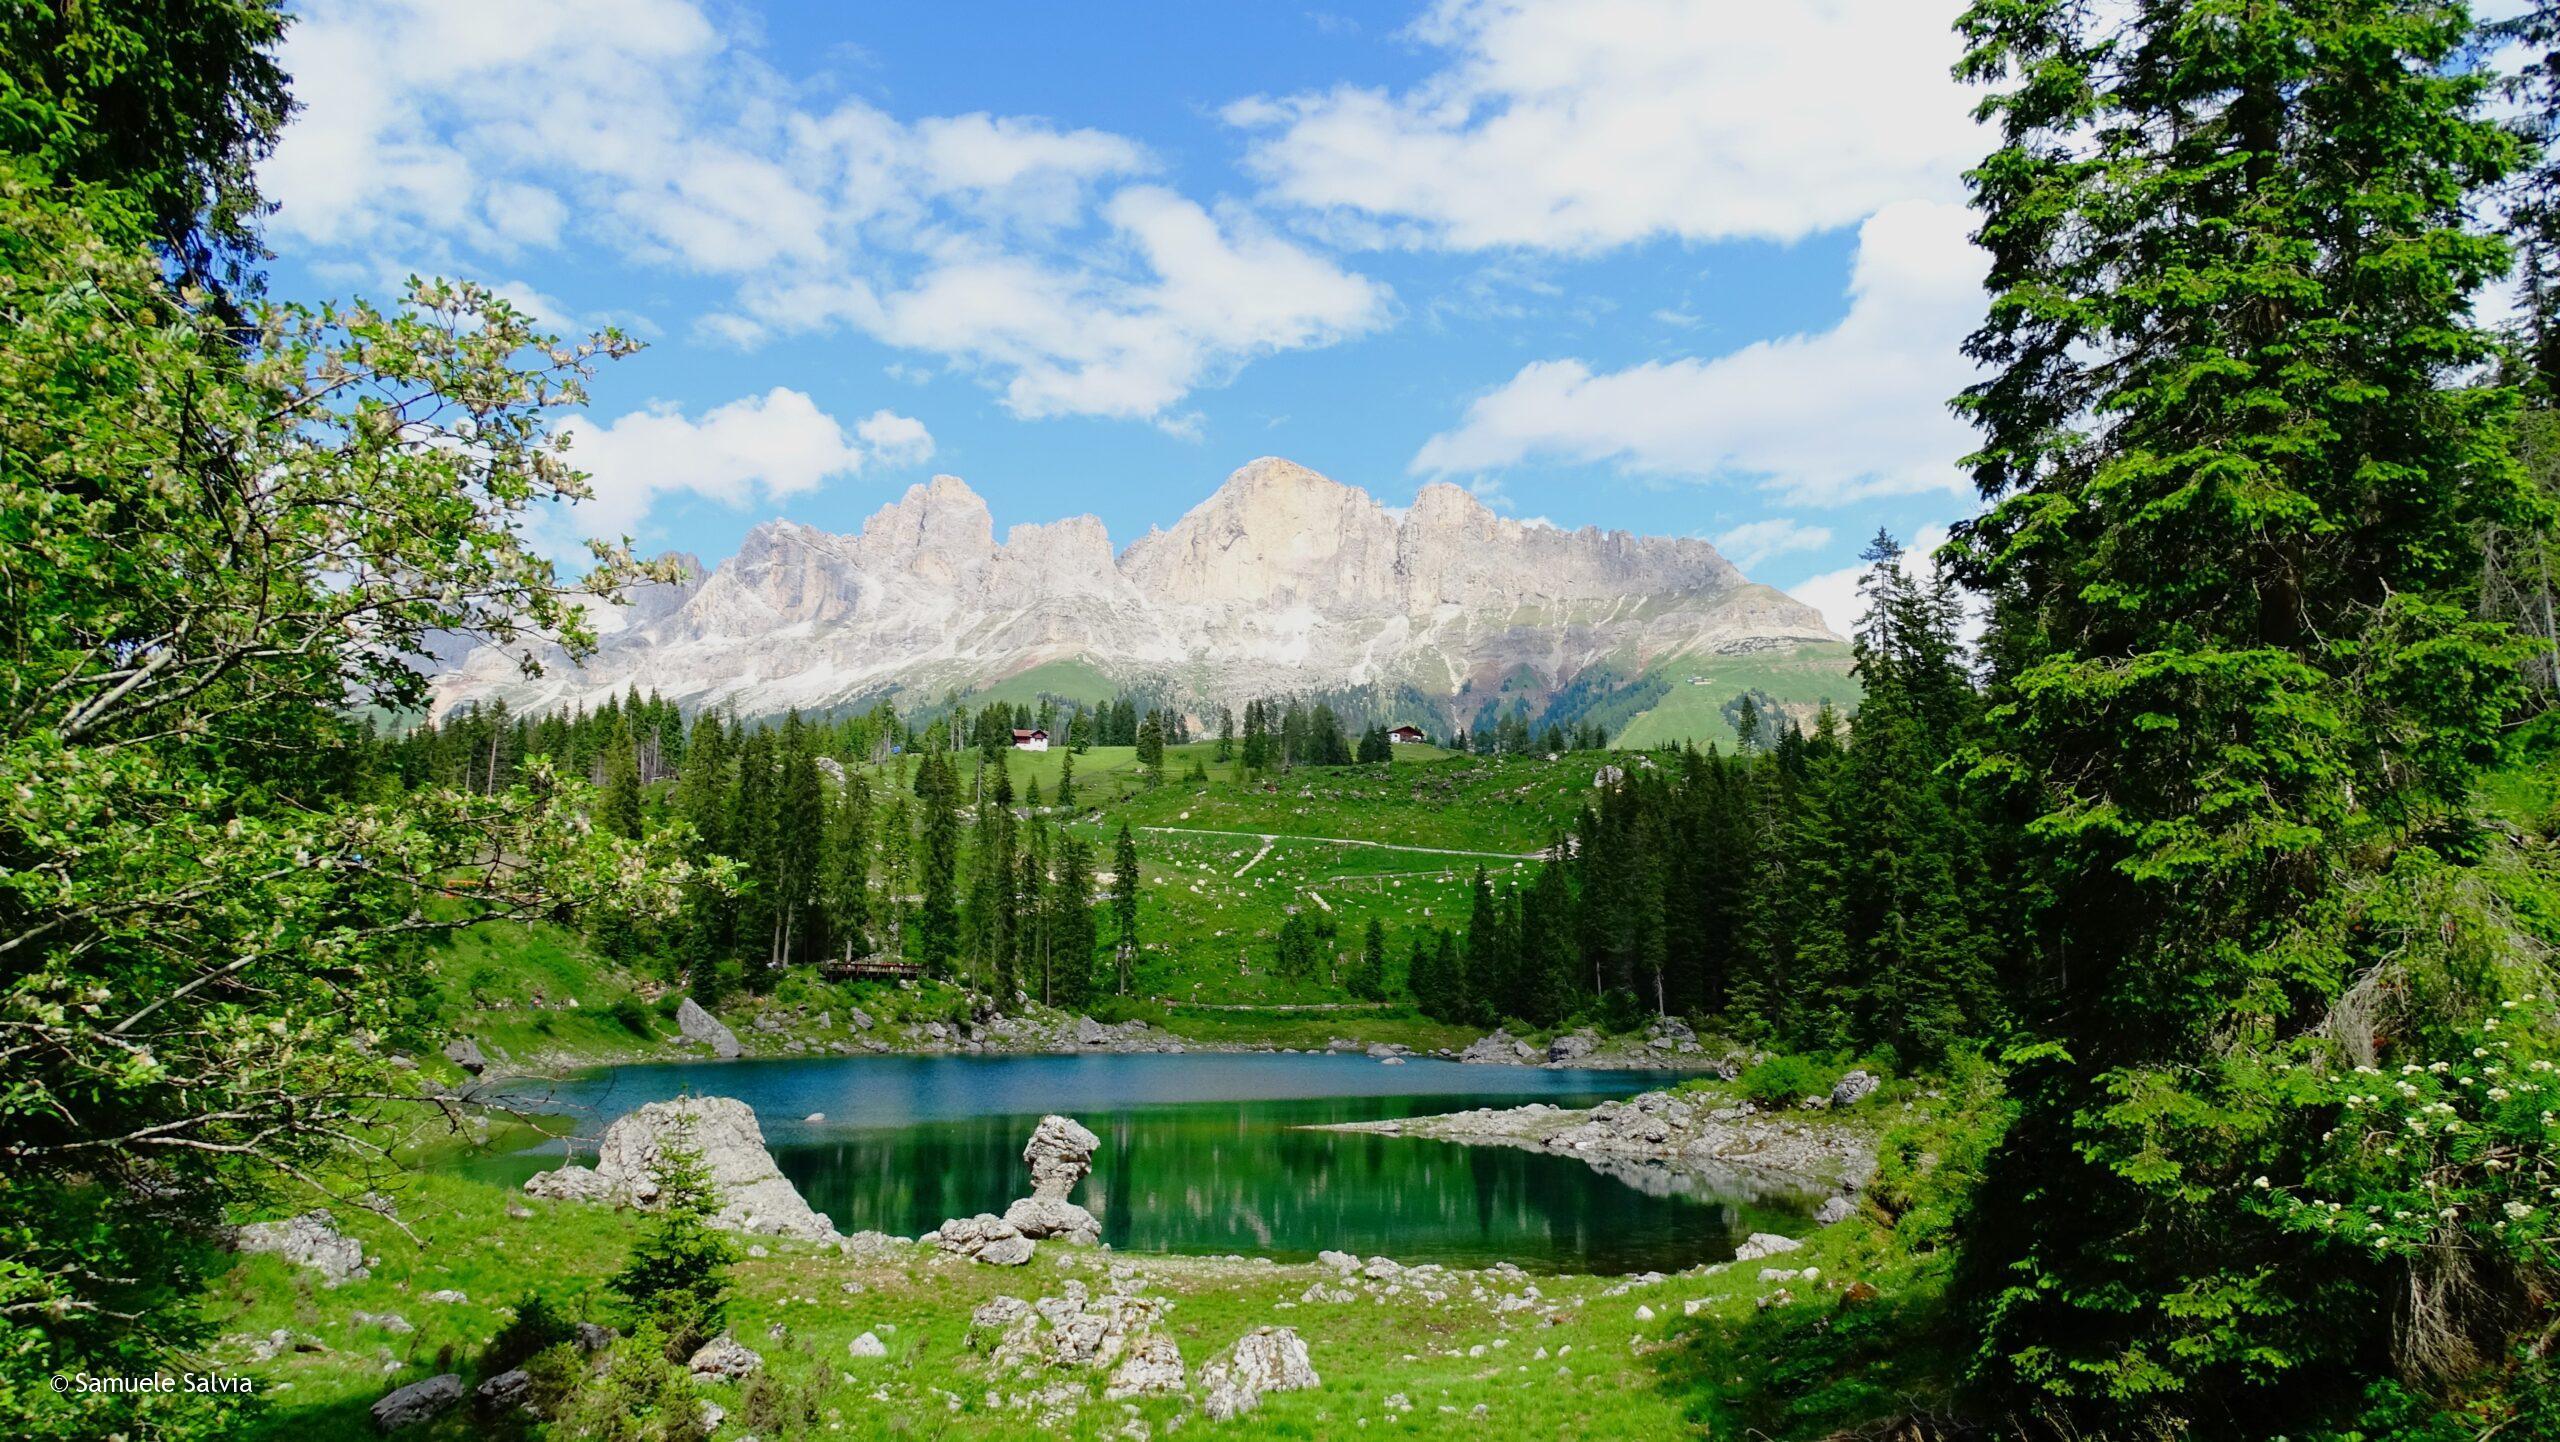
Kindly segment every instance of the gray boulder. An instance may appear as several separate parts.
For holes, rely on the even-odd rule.
[[[377,1401],[369,1411],[375,1430],[386,1434],[434,1419],[458,1405],[464,1399],[464,1391],[458,1374],[444,1374],[398,1388]]]
[[[1092,1154],[1099,1147],[1098,1137],[1068,1117],[1053,1114],[1043,1117],[1025,1147],[1022,1156],[1031,1173],[1036,1198],[1064,1201],[1090,1170]]]
[[[351,1280],[363,1280],[369,1276],[361,1244],[337,1231],[333,1215],[326,1210],[316,1210],[285,1220],[250,1224],[236,1229],[232,1235],[234,1247],[241,1252],[275,1254],[320,1272],[326,1285],[333,1287]]]
[[[1834,1196],[1824,1201],[1815,1211],[1814,1218],[1818,1224],[1827,1227],[1846,1220],[1855,1214],[1856,1207],[1847,1197]]]
[[[699,1348],[688,1360],[687,1369],[695,1382],[736,1381],[760,1371],[764,1365],[762,1357],[727,1333],[722,1333]]]
[[[1240,1339],[1229,1352],[1209,1363],[1201,1372],[1205,1412],[1214,1420],[1224,1421],[1255,1410],[1266,1393],[1314,1388],[1321,1382],[1313,1368],[1306,1344],[1292,1328],[1263,1327]]]
[[[474,1391],[474,1408],[484,1417],[496,1417],[524,1406],[530,1394],[530,1377],[524,1369],[516,1368],[484,1380]]]
[[[874,1332],[865,1331],[848,1344],[848,1355],[855,1359],[876,1359],[885,1358],[887,1354],[885,1345]]]
[[[1017,1266],[1028,1262],[1036,1252],[1034,1241],[1024,1236],[1011,1222],[983,1212],[975,1217],[945,1221],[933,1235],[933,1244],[945,1251],[988,1265]]]
[[[717,1057],[725,1059],[740,1056],[740,1048],[734,1034],[688,995],[680,1003],[676,1016],[679,1033],[686,1042],[709,1044]]]
[[[1597,1037],[1587,1029],[1555,1037],[1546,1050],[1546,1061],[1550,1064],[1570,1064],[1591,1056],[1600,1048]]]
[[[612,1203],[619,1199],[613,1184],[590,1168],[573,1165],[566,1166],[538,1173],[527,1179],[522,1188],[527,1196],[554,1200]]]
[[[1463,1049],[1457,1058],[1461,1063],[1482,1064],[1522,1064],[1535,1060],[1538,1054],[1525,1043],[1511,1036],[1506,1030],[1498,1029]]]
[[[1094,1245],[1100,1241],[1099,1223],[1088,1210],[1073,1202],[1041,1196],[1015,1200],[1009,1207],[1002,1218],[1026,1238],[1051,1239],[1083,1245]]]
[[[1839,1079],[1829,1094],[1829,1104],[1833,1107],[1851,1106],[1876,1092],[1880,1086],[1880,1080],[1872,1074],[1862,1069],[1851,1071]]]
[[[1102,1045],[1109,1040],[1109,1032],[1100,1024],[1090,1017],[1079,1017],[1075,1025],[1075,1038],[1079,1044],[1087,1046]]]
[[[1176,1394],[1185,1390],[1187,1377],[1176,1339],[1161,1331],[1149,1331],[1129,1344],[1118,1367],[1110,1374],[1104,1395],[1107,1400],[1118,1401],[1129,1397]]]
[[[443,1047],[443,1055],[467,1072],[475,1076],[482,1074],[489,1064],[473,1039],[458,1036]]]
[[[1760,1260],[1775,1255],[1799,1250],[1803,1244],[1797,1240],[1776,1234],[1754,1233],[1737,1249],[1735,1260],[1744,1262]]]
[[[647,1210],[655,1204],[663,1155],[672,1143],[689,1147],[699,1156],[720,1199],[713,1224],[737,1232],[812,1240],[836,1240],[834,1224],[811,1208],[773,1162],[751,1108],[734,1098],[700,1096],[648,1104],[612,1123],[601,1142],[595,1171],[617,1199]]]

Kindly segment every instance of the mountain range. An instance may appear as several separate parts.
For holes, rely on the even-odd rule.
[[[1726,680],[1798,709],[1851,694],[1840,640],[1812,607],[1746,577],[1708,542],[1512,521],[1456,485],[1428,484],[1403,512],[1283,458],[1258,458],[1174,524],[1117,551],[1094,516],[1014,526],[999,543],[987,504],[958,477],[938,476],[877,511],[851,536],[780,519],[755,526],[732,557],[711,569],[677,556],[684,580],[638,588],[623,606],[594,608],[601,647],[580,667],[553,648],[535,648],[545,673],[528,679],[510,654],[485,646],[448,659],[436,683],[436,710],[501,699],[518,710],[590,705],[630,688],[750,716],[829,711],[891,698],[907,709],[987,696],[1095,699],[1128,690],[1203,712],[1258,696],[1324,695],[1360,711],[1446,725],[1470,725],[1488,706],[1545,720],[1604,714],[1613,732],[1672,701],[1729,702]],[[1696,724],[1668,728],[1701,735],[1721,729],[1712,707],[1688,706]],[[1682,682],[1717,694],[1674,698]]]

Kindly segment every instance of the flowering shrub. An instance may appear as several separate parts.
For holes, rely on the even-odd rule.
[[[2501,1274],[2522,1302],[2547,1308],[2560,1302],[2560,1042],[2553,997],[2528,995],[2507,1001],[2469,1027],[2455,1028],[2445,1054],[2344,1070],[2295,1067],[2284,1072],[2290,1102],[2334,1119],[2307,1175],[2295,1180],[2258,1175],[2253,1182],[2265,1208],[2287,1226],[2381,1258],[2406,1259],[2421,1270],[2448,1265]]]

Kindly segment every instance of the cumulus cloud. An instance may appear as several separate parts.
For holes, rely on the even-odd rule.
[[[1448,248],[1525,247],[1582,253],[1662,236],[1694,241],[1795,238],[1852,223],[1899,199],[1952,194],[1956,176],[1983,152],[1966,93],[1951,79],[1958,0],[1806,0],[1758,5],[1677,0],[1439,0],[1411,30],[1412,37],[1445,53],[1443,67],[1407,91],[1354,86],[1241,101],[1224,111],[1229,122],[1259,132],[1248,159],[1272,197],[1333,221],[1346,238]]]
[[[1619,465],[1632,473],[1693,481],[1740,481],[1762,485],[1794,501],[1832,506],[1875,495],[1961,489],[1955,462],[1971,449],[1971,431],[1947,412],[1947,401],[1972,378],[1959,343],[1980,316],[1983,259],[1968,240],[1970,213],[1954,205],[1913,201],[1886,206],[1862,225],[1847,315],[1831,330],[1762,341],[1714,358],[1652,362],[1601,372],[1576,358],[1535,361],[1470,405],[1459,426],[1428,438],[1410,465],[1417,474],[1476,474],[1534,458]]]
[[[1833,534],[1828,527],[1807,525],[1782,517],[1751,522],[1736,526],[1714,536],[1712,542],[1726,558],[1745,571],[1751,571],[1770,558],[1796,552],[1820,549],[1830,543]]]
[[[733,303],[694,322],[703,334],[749,346],[777,333],[851,327],[977,372],[1018,415],[1118,415],[1177,425],[1180,400],[1262,353],[1328,344],[1383,322],[1387,290],[1239,213],[1216,213],[1153,182],[1157,159],[1126,136],[989,113],[902,119],[856,99],[811,106],[688,0],[317,0],[290,31],[284,58],[305,107],[262,172],[279,234],[331,256],[399,252],[451,270],[539,249],[597,245],[628,261],[726,281]]]
[[[827,480],[856,474],[870,464],[907,465],[930,458],[934,442],[922,422],[884,409],[857,423],[851,434],[804,392],[778,387],[762,395],[733,400],[692,419],[672,405],[652,406],[601,424],[577,416],[563,422],[571,463],[589,474],[592,496],[574,506],[564,525],[582,535],[638,535],[657,500],[670,494],[692,494],[735,508],[771,502],[815,490]]]

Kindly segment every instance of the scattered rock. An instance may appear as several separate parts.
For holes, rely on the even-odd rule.
[[[523,1406],[530,1395],[530,1377],[524,1369],[516,1368],[487,1379],[474,1390],[475,1408],[483,1417],[495,1417]]]
[[[619,1335],[614,1329],[600,1324],[582,1321],[574,1325],[574,1340],[580,1351],[591,1353],[602,1351],[609,1346]]]
[[[1593,1032],[1586,1029],[1556,1037],[1549,1045],[1545,1054],[1547,1062],[1552,1065],[1570,1064],[1590,1056],[1599,1050],[1599,1040]]]
[[[865,1331],[848,1344],[848,1353],[854,1359],[877,1359],[886,1357],[887,1351],[884,1343],[872,1331]]]
[[[1847,1197],[1835,1196],[1824,1201],[1815,1211],[1814,1218],[1818,1224],[1827,1227],[1846,1220],[1857,1212],[1855,1205]]]
[[[726,1059],[740,1056],[740,1048],[734,1034],[688,995],[681,1000],[675,1017],[680,1034],[686,1042],[709,1044],[717,1057]]]
[[[1210,1362],[1201,1372],[1205,1411],[1214,1420],[1228,1420],[1256,1409],[1265,1393],[1313,1388],[1321,1384],[1313,1368],[1306,1345],[1293,1329],[1264,1327],[1238,1340],[1228,1353]]]
[[[848,1022],[857,1031],[870,1031],[876,1023],[871,1015],[859,1007],[849,1009]]]
[[[1017,1266],[1029,1262],[1036,1251],[1035,1244],[1010,1222],[990,1214],[983,1213],[971,1218],[947,1220],[932,1235],[933,1243],[944,1251],[966,1256],[977,1262],[990,1265]]]
[[[361,1244],[337,1231],[333,1215],[328,1210],[316,1210],[285,1220],[248,1224],[232,1233],[233,1247],[242,1252],[275,1254],[320,1272],[326,1285],[333,1287],[348,1281],[365,1279],[370,1276]]]
[[[1780,1235],[1755,1232],[1736,1250],[1735,1260],[1742,1262],[1753,1261],[1780,1254],[1800,1250],[1802,1242]]]
[[[1513,1037],[1505,1029],[1499,1029],[1471,1044],[1458,1055],[1459,1062],[1474,1064],[1522,1064],[1535,1059],[1538,1054],[1525,1043]]]
[[[458,1374],[443,1374],[396,1389],[373,1404],[370,1413],[375,1430],[386,1434],[434,1419],[460,1403],[465,1394]]]
[[[1828,1097],[1829,1104],[1834,1107],[1851,1106],[1876,1092],[1881,1084],[1879,1079],[1868,1071],[1862,1069],[1849,1072],[1836,1082]]]
[[[466,1037],[457,1037],[447,1043],[442,1050],[445,1057],[473,1076],[479,1076],[487,1070],[488,1062],[474,1041]]]
[[[395,1313],[378,1314],[360,1310],[352,1313],[351,1320],[355,1325],[376,1327],[396,1335],[407,1335],[414,1332],[414,1326],[402,1315]]]
[[[1122,1362],[1111,1374],[1104,1395],[1107,1400],[1119,1400],[1127,1397],[1181,1393],[1188,1379],[1176,1340],[1162,1331],[1149,1331],[1129,1346]]]
[[[1094,1245],[1100,1241],[1099,1223],[1087,1209],[1070,1201],[1035,1196],[1017,1200],[1008,1207],[1002,1220],[1013,1225],[1022,1236],[1037,1239],[1052,1239],[1083,1245]]]
[[[468,1304],[469,1298],[462,1290],[442,1289],[425,1294],[421,1300],[427,1303],[445,1305],[457,1305]]]
[[[537,1173],[523,1184],[525,1194],[532,1197],[555,1200],[608,1203],[619,1200],[614,1185],[590,1168],[574,1165],[565,1165],[552,1170]]]
[[[691,1356],[687,1364],[688,1370],[696,1382],[736,1381],[761,1370],[764,1363],[761,1356],[725,1332],[706,1343]]]

